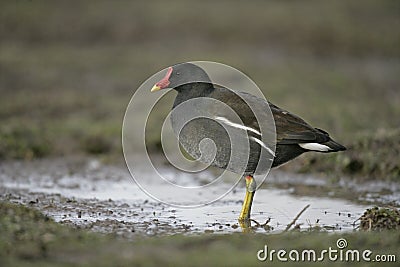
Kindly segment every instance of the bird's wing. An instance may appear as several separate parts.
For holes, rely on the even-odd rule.
[[[256,134],[260,135],[261,130],[258,121],[261,121],[265,123],[269,123],[270,126],[273,126],[274,122],[270,112],[268,112],[268,102],[262,99],[250,94],[242,92],[238,92],[234,91],[221,87],[217,87],[218,89],[213,91],[213,92],[210,96],[221,101],[228,106],[233,109],[235,113],[239,116],[242,121],[243,125],[246,126],[250,135]],[[268,127],[268,129],[272,129],[275,127]]]
[[[290,144],[309,143],[314,142],[319,143],[323,143],[329,141],[329,136],[326,132],[311,126],[301,118],[287,111],[282,109],[271,103],[269,103],[272,112],[274,117],[277,135],[277,144]]]
[[[265,111],[268,109],[268,104],[272,113],[275,124],[277,144],[285,144],[318,143],[323,143],[330,140],[329,134],[322,130],[313,127],[299,117],[261,98],[259,98],[251,94],[243,92],[236,92],[234,93],[228,89],[219,86],[215,91],[216,96],[234,109],[237,113],[240,112],[242,121],[245,125],[258,131],[260,131],[260,127],[258,122],[254,115],[254,111],[257,115],[262,114],[261,118],[258,117],[259,122],[270,119],[270,113]],[[243,101],[242,99],[246,100],[247,106]],[[250,110],[247,105],[252,105]]]

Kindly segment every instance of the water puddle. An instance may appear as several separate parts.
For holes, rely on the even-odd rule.
[[[0,189],[1,199],[17,202],[36,207],[59,222],[102,232],[125,235],[146,234],[151,235],[160,234],[218,232],[225,233],[242,231],[237,222],[245,192],[244,184],[240,184],[223,198],[209,205],[196,208],[179,208],[160,203],[146,195],[134,182],[124,167],[104,166],[94,160],[73,161],[65,160],[46,160],[28,163],[9,163],[1,165],[0,180],[2,185]],[[294,195],[291,187],[284,189],[273,187],[263,187],[256,192],[251,218],[263,225],[268,219],[268,227],[259,227],[255,231],[282,231],[307,204],[311,205],[300,217],[295,224],[304,230],[318,227],[327,231],[349,231],[355,228],[355,222],[369,206],[337,198]],[[182,195],[173,196],[174,200],[181,203],[198,198],[206,197],[207,195]],[[272,174],[271,183],[276,179],[284,181],[289,175],[296,181],[296,175],[279,173]],[[166,189],[161,185],[158,189],[162,192]],[[210,191],[203,194],[214,194]],[[170,169],[171,175],[175,172]]]

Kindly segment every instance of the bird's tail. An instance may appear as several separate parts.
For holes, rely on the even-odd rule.
[[[330,139],[328,142],[322,143],[325,145],[329,147],[329,151],[326,152],[333,152],[342,151],[347,150],[345,149],[347,148],[342,145],[334,141],[334,140]]]

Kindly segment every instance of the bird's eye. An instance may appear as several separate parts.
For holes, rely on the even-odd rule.
[[[179,71],[178,73],[177,71],[176,75],[180,75]]]

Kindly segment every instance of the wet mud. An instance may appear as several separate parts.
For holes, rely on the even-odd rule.
[[[104,233],[130,238],[137,236],[168,235],[179,233],[193,234],[208,233],[229,233],[242,231],[237,219],[240,212],[245,189],[242,183],[221,199],[209,205],[196,208],[180,208],[161,203],[144,193],[134,182],[125,166],[105,165],[98,160],[85,158],[73,158],[63,159],[59,158],[25,162],[20,161],[0,163],[0,199],[33,207],[60,223]],[[295,223],[292,228],[305,231],[315,230],[326,231],[351,231],[358,228],[358,219],[369,206],[378,203],[390,203],[398,206],[399,189],[395,186],[386,184],[356,184],[343,180],[339,181],[340,187],[346,189],[347,194],[337,193],[329,182],[318,178],[275,171],[270,174],[265,184],[256,192],[252,213],[252,230],[258,232],[279,232],[284,230],[287,226],[306,205],[311,205]],[[183,176],[172,169],[165,168],[173,176]],[[182,201],[191,196],[176,196],[177,201]]]

